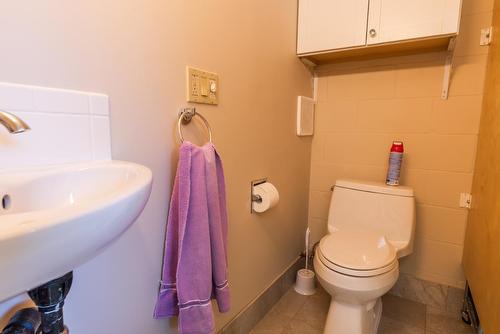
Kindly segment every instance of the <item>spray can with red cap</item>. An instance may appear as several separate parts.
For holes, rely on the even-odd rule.
[[[386,180],[386,184],[393,186],[399,185],[400,174],[402,162],[403,158],[404,150],[403,142],[399,141],[394,141],[391,148],[390,152],[389,161],[388,171]]]

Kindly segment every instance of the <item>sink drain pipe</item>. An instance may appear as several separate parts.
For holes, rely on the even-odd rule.
[[[38,308],[41,318],[41,324],[37,334],[65,334],[70,333],[64,325],[63,316],[63,311],[64,301],[72,285],[73,273],[70,272],[65,275],[42,285],[28,292],[28,294]]]
[[[38,308],[29,308],[18,311],[10,320],[7,326],[1,332],[1,334],[69,334],[69,331],[64,324],[63,317],[63,311],[64,301],[71,287],[73,277],[73,273],[70,272],[65,275],[42,285],[29,291],[28,294]]]
[[[18,311],[10,320],[7,325],[1,333],[4,334],[36,334],[37,330],[40,326],[41,322],[41,317],[39,312],[34,308],[26,308]]]

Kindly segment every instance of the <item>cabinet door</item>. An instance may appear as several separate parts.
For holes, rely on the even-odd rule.
[[[370,0],[370,8],[367,33],[367,45],[373,44],[436,36],[441,35],[458,33],[461,5],[461,0]]]
[[[360,46],[366,45],[366,28],[368,17],[368,0],[299,0],[297,49],[297,53],[301,54],[336,49]]]

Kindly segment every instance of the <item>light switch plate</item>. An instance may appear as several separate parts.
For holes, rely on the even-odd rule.
[[[187,102],[206,104],[217,105],[218,103],[219,85],[219,81],[218,74],[198,69],[188,66],[187,69]]]

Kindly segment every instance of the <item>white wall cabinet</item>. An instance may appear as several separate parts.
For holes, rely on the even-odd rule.
[[[297,50],[298,54],[328,50],[353,47],[366,45],[366,27],[368,16],[368,10],[369,0],[299,0],[298,33],[298,46]]]
[[[461,0],[299,0],[297,51],[299,55],[349,49],[356,49],[381,44],[436,37],[451,36],[457,34],[460,20]]]
[[[458,33],[461,3],[461,0],[370,0],[370,8],[367,27],[368,27],[367,41],[367,45],[400,41],[409,39],[422,38]]]

